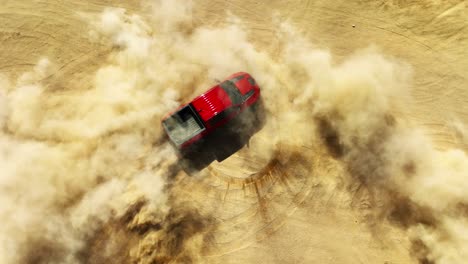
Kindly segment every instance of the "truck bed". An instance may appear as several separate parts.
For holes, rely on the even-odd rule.
[[[193,108],[189,104],[172,115],[163,122],[164,128],[172,141],[177,145],[179,145],[190,139],[201,132],[205,129],[205,127],[197,115]]]

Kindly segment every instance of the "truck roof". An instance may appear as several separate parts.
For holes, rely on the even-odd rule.
[[[209,90],[203,94],[193,99],[191,103],[194,108],[202,119],[203,121],[207,121],[220,112],[232,106],[233,104],[231,99],[226,91],[218,85],[216,85]]]

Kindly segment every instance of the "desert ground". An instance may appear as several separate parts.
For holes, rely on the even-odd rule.
[[[459,0],[359,1],[298,0],[294,1],[185,0],[86,0],[3,0],[0,6],[0,190],[0,263],[366,263],[394,264],[413,263],[462,264],[468,259],[468,135],[468,2]],[[181,169],[175,152],[163,135],[160,120],[168,112],[214,85],[216,81],[238,71],[250,72],[260,86],[266,111],[265,124],[240,151],[220,163],[215,161],[201,171],[190,175]]]

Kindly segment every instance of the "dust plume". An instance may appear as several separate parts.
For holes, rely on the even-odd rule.
[[[394,59],[383,56],[373,48],[358,52],[343,62],[336,65],[327,57],[325,65],[317,65],[312,59],[299,64],[299,70],[291,71],[291,80],[300,79],[305,90],[295,104],[313,105],[309,111],[315,122],[317,135],[328,149],[330,154],[340,160],[350,177],[349,189],[357,197],[368,196],[374,212],[366,216],[370,225],[374,226],[384,219],[408,229],[409,238],[413,240],[415,257],[422,263],[464,263],[468,252],[466,245],[466,204],[468,196],[464,190],[468,187],[464,179],[468,172],[468,156],[460,149],[439,150],[425,134],[423,130],[413,126],[402,116],[395,116],[394,113],[403,112],[401,108],[410,103],[409,88],[411,84],[411,69],[406,65]],[[314,52],[308,49],[295,53],[306,57]],[[309,77],[316,73],[318,77]],[[328,69],[324,74],[323,69]]]
[[[262,132],[270,136],[269,145],[259,146],[266,157],[273,157],[281,144],[296,147],[326,148],[345,170],[349,193],[371,196],[374,203],[367,221],[374,227],[380,221],[388,221],[406,230],[413,243],[415,257],[422,263],[463,263],[468,253],[467,242],[466,180],[468,159],[462,150],[438,150],[424,133],[396,115],[410,102],[411,68],[404,63],[384,55],[375,47],[360,51],[340,62],[336,61],[329,51],[317,48],[288,24],[279,22],[274,54],[255,45],[246,26],[235,17],[227,16],[227,26],[211,27],[196,24],[191,18],[192,6],[183,1],[162,0],[148,3],[149,19],[128,12],[124,9],[108,8],[101,14],[79,14],[90,26],[89,38],[113,51],[95,74],[93,87],[81,90],[56,90],[46,84],[46,77],[55,71],[53,63],[43,58],[33,70],[12,81],[2,77],[0,84],[0,168],[0,214],[4,220],[0,234],[0,253],[5,263],[105,263],[110,262],[135,263],[204,262],[203,254],[213,249],[212,242],[218,223],[214,216],[200,212],[195,204],[180,202],[178,193],[173,188],[185,175],[178,171],[177,160],[171,147],[164,142],[159,120],[166,113],[232,73],[238,71],[250,72],[260,85],[267,113],[266,122]],[[281,158],[281,164],[289,164],[287,152]],[[339,179],[328,178],[322,181],[333,182]]]

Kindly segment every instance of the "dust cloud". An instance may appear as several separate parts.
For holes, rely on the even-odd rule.
[[[161,0],[149,3],[150,21],[122,9],[110,8],[99,14],[79,14],[90,26],[89,38],[113,49],[104,65],[95,74],[93,87],[81,90],[56,90],[44,84],[44,80],[55,71],[53,63],[43,58],[33,70],[14,81],[2,76],[0,91],[0,160],[1,174],[0,211],[3,221],[0,234],[0,253],[5,263],[105,263],[110,262],[133,263],[203,262],[202,254],[210,249],[210,238],[216,232],[217,220],[198,211],[195,205],[180,203],[172,187],[183,174],[178,172],[175,155],[171,147],[163,141],[160,119],[168,111],[214,84],[214,79],[221,79],[236,71],[250,72],[260,85],[268,119],[263,130],[272,138],[262,151],[267,156],[274,156],[279,145],[284,144],[298,148],[305,145],[315,148],[325,148],[345,169],[350,192],[366,192],[376,201],[368,224],[377,225],[379,221],[389,221],[406,230],[413,243],[413,255],[422,263],[461,263],[468,258],[467,190],[468,157],[459,149],[438,150],[422,131],[394,114],[410,103],[411,68],[401,61],[386,56],[375,47],[360,51],[338,63],[329,51],[318,49],[288,24],[277,22],[277,51],[274,56],[252,44],[249,33],[238,18],[227,16],[226,26],[218,27],[199,26],[191,18],[191,6],[184,1]]]

